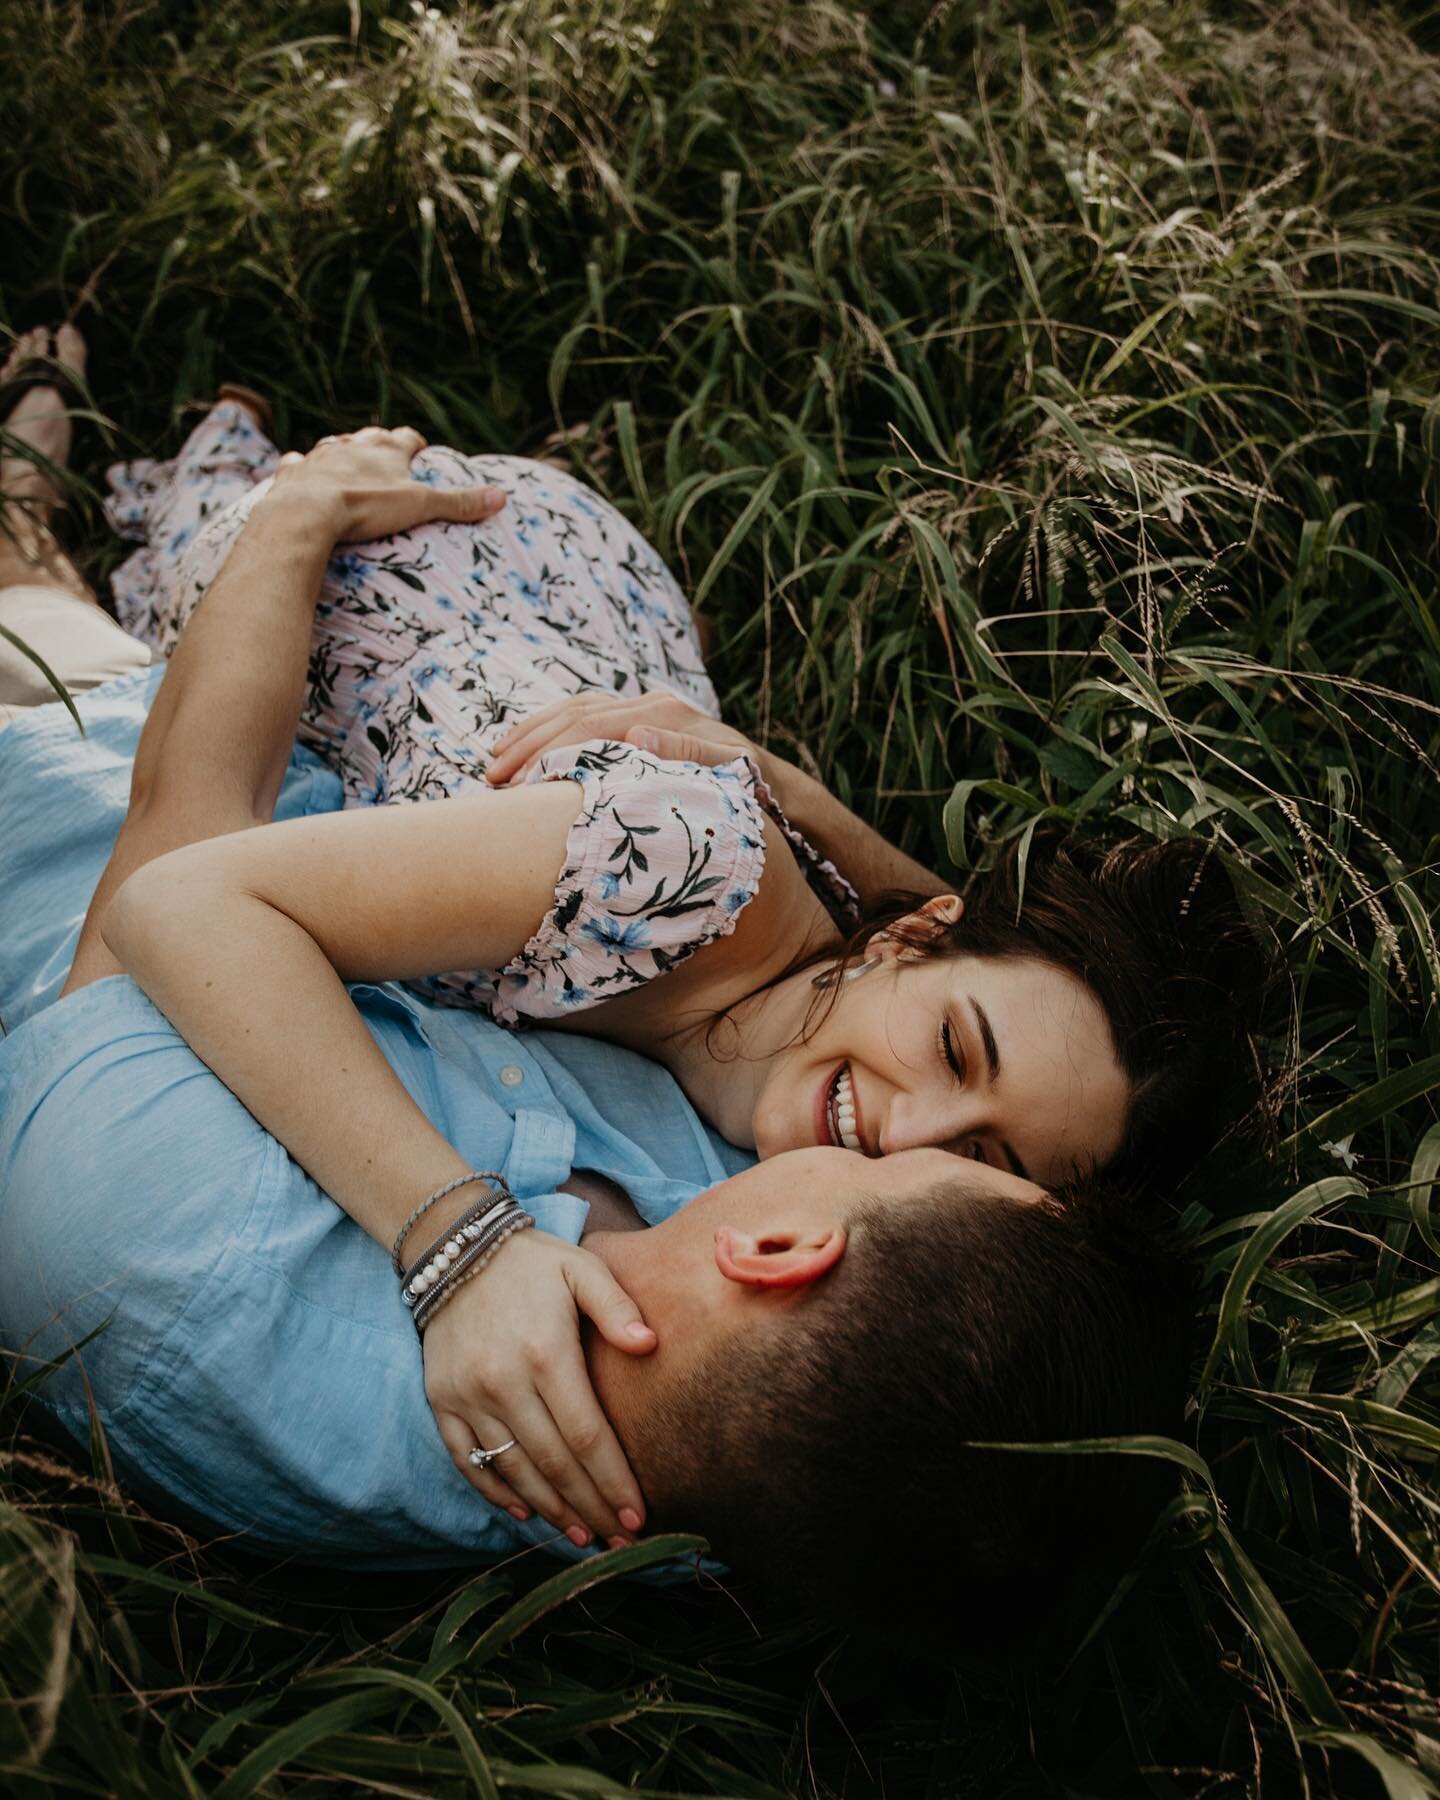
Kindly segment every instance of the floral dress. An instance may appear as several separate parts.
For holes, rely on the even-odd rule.
[[[494,745],[526,713],[585,690],[624,695],[669,690],[708,715],[719,716],[687,602],[663,561],[616,510],[572,476],[539,462],[430,447],[414,459],[413,478],[434,486],[496,485],[507,492],[506,508],[484,524],[432,523],[374,542],[346,546],[330,560],[318,608],[299,736],[338,769],[348,807],[490,790],[483,774]],[[603,741],[546,753],[529,779],[578,781],[586,797],[571,828],[553,906],[527,945],[503,971],[456,971],[415,984],[442,1001],[482,1007],[503,1023],[558,1017],[639,986],[733,929],[764,872],[764,817],[775,820],[813,887],[842,929],[859,922],[855,890],[786,820],[751,758],[742,755],[718,767],[660,760],[630,744]],[[141,460],[112,467],[106,512],[116,531],[142,545],[111,577],[118,619],[134,635],[167,656],[265,489],[279,453],[235,402],[214,407],[172,461]]]

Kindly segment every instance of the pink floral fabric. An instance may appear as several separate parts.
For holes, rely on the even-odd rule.
[[[436,486],[502,486],[508,505],[485,525],[434,523],[372,543],[343,546],[330,563],[317,612],[300,736],[338,769],[348,805],[431,799],[487,788],[482,775],[493,746],[520,717],[557,699],[590,689],[619,694],[670,690],[712,717],[719,714],[685,597],[658,555],[615,509],[573,477],[539,462],[431,447],[414,460],[414,478]],[[631,746],[601,743],[546,756],[533,778],[580,780],[587,799],[571,831],[554,907],[520,956],[506,970],[456,972],[415,984],[441,1000],[484,1007],[506,1022],[559,1016],[650,980],[730,929],[757,888],[764,861],[763,818],[775,817],[817,891],[843,924],[859,916],[854,889],[789,825],[748,757],[715,769],[660,761]],[[115,465],[106,510],[114,529],[141,546],[111,577],[117,613],[126,629],[165,656],[218,571],[278,461],[278,453],[238,404],[212,408],[174,459]]]

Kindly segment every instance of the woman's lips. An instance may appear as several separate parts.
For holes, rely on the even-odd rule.
[[[841,1147],[839,1138],[833,1133],[830,1106],[830,1096],[839,1075],[845,1065],[843,1061],[835,1066],[820,1084],[815,1105],[815,1133],[817,1146]]]
[[[858,1099],[847,1061],[841,1061],[821,1084],[816,1103],[816,1142],[823,1146],[848,1148],[868,1155],[859,1121]],[[848,1108],[850,1119],[848,1125],[841,1117],[842,1104]],[[846,1144],[845,1134],[855,1141]]]

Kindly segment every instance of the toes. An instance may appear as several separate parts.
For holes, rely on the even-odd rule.
[[[79,372],[84,370],[88,353],[87,345],[80,331],[74,325],[66,323],[55,332],[55,355],[58,362]]]
[[[0,376],[9,377],[27,360],[48,355],[50,347],[50,331],[44,327],[36,327],[18,335],[13,341],[10,352],[0,372]]]

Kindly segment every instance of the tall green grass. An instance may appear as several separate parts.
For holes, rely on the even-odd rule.
[[[8,128],[0,145],[0,309],[13,325],[80,309],[106,425],[82,433],[73,516],[99,576],[112,561],[93,506],[104,459],[174,446],[189,404],[227,375],[269,390],[287,443],[379,416],[470,447],[529,448],[558,424],[589,421],[576,461],[657,541],[716,628],[727,715],[814,770],[909,849],[967,871],[1045,818],[1213,838],[1284,947],[1294,1005],[1273,1167],[1197,1185],[1177,1228],[1194,1253],[1205,1307],[1183,1488],[1120,1591],[1022,1670],[999,1668],[956,1619],[954,1664],[915,1663],[772,1616],[752,1591],[659,1597],[526,1564],[415,1585],[271,1570],[153,1523],[109,1481],[102,1443],[82,1471],[37,1440],[18,1394],[6,1403],[0,1537],[0,1781],[17,1794],[487,1793],[777,1795],[1425,1795],[1440,1783],[1440,1268],[1440,1029],[1437,530],[1440,76],[1435,10],[1329,0],[842,4],[842,0],[507,0],[496,6],[40,0],[0,11]],[[855,1554],[883,1555],[887,1470],[874,1470],[877,1540]]]

